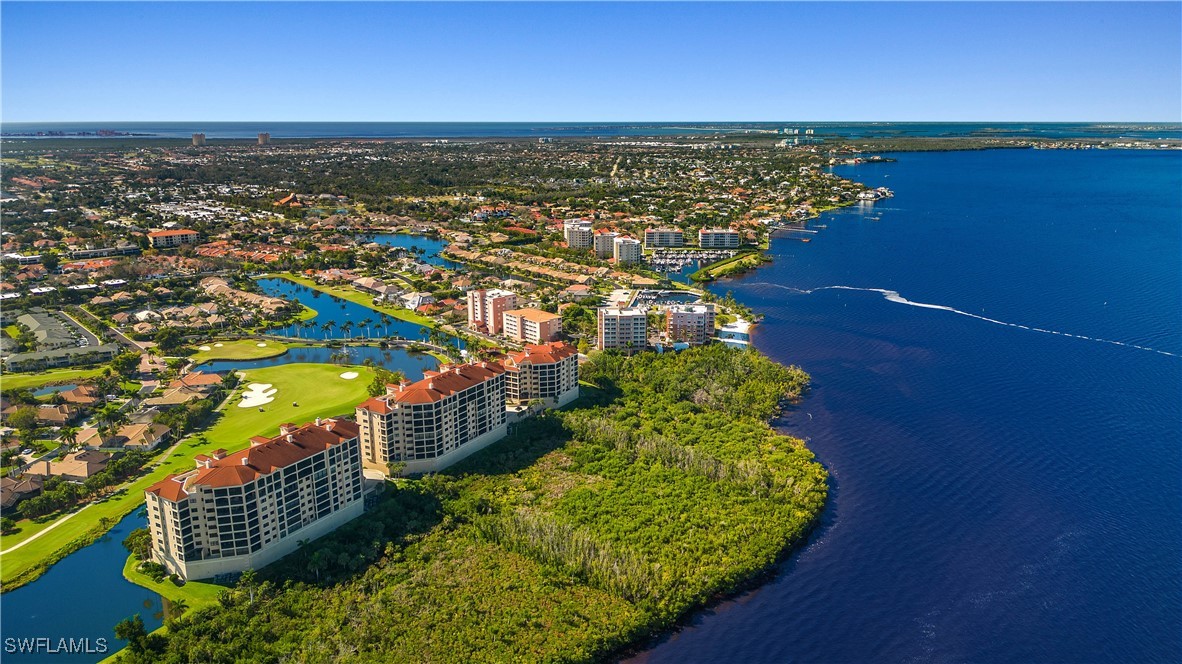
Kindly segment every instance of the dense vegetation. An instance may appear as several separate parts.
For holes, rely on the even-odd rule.
[[[170,622],[163,636],[134,640],[125,661],[218,662],[293,659],[312,661],[582,661],[603,659],[671,625],[687,611],[737,589],[766,570],[809,530],[826,497],[826,473],[799,440],[779,435],[766,424],[785,398],[798,397],[808,381],[802,370],[778,366],[757,353],[714,346],[673,354],[597,355],[583,368],[583,378],[597,385],[575,408],[524,422],[510,438],[447,472],[394,486],[366,515],[255,575],[249,574],[214,606]]]

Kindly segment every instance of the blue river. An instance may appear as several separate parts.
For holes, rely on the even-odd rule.
[[[1182,662],[1182,275],[1182,152],[1028,151],[898,154],[898,163],[842,168],[841,175],[895,190],[896,198],[828,214],[810,244],[783,237],[772,242],[772,265],[717,285],[767,317],[754,331],[754,345],[778,361],[800,365],[814,377],[809,395],[777,422],[785,431],[806,439],[832,474],[832,499],[809,543],[786,559],[770,583],[693,616],[684,628],[635,658],[640,662]]]

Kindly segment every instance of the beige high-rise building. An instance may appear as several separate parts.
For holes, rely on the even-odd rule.
[[[527,308],[507,311],[503,313],[503,330],[504,336],[517,341],[535,344],[539,344],[555,340],[561,332],[561,315],[537,309]]]
[[[271,137],[270,133],[264,132],[263,133],[259,133],[257,139],[258,145],[269,145]]]
[[[398,385],[388,385],[384,395],[371,398],[357,406],[356,411],[363,461],[366,467],[386,473],[390,463],[405,463],[404,474],[439,471],[498,440],[506,434],[506,368],[496,362],[475,362],[467,364],[442,366],[438,371],[426,371],[422,380],[413,383],[405,381]]]
[[[640,241],[629,237],[616,237],[613,241],[613,256],[617,264],[640,263],[643,259],[643,247]]]
[[[601,231],[594,234],[593,243],[593,249],[597,257],[603,259],[609,259],[614,257],[614,240],[621,235],[615,232],[607,231]]]
[[[684,241],[683,232],[678,228],[650,228],[645,230],[644,237],[644,242],[645,248],[670,247],[680,247],[684,246]]]
[[[703,248],[737,248],[740,243],[740,236],[738,230],[717,228],[718,229],[701,228],[698,233],[699,241],[699,246]]]
[[[206,146],[206,137],[204,133],[193,133],[192,136],[192,146]]]
[[[170,475],[145,490],[153,558],[183,579],[204,579],[263,567],[294,551],[300,542],[318,538],[362,513],[364,504],[361,449],[357,424],[344,419],[319,420],[299,427],[283,424],[277,437],[252,437],[250,447],[230,455],[219,449],[211,456],[197,455],[196,470]]]
[[[647,345],[647,314],[639,308],[606,307],[598,309],[598,336],[597,341],[599,349],[604,350],[616,349],[631,353],[644,350]]]
[[[511,354],[504,362],[507,377],[506,388],[506,397],[509,402],[528,403],[536,399],[542,401],[549,407],[559,407],[571,402],[579,396],[578,351],[573,345],[563,342],[535,345],[527,345],[524,350]]]
[[[575,220],[564,222],[564,232],[565,238],[568,248],[573,249],[587,249],[592,247],[593,235],[592,222],[581,220]]]

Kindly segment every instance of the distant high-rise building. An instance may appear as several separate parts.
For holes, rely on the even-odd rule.
[[[200,147],[206,145],[206,137],[204,133],[193,133],[192,136],[192,145]]]
[[[553,341],[561,331],[561,315],[531,308],[503,311],[503,332],[505,336],[513,340],[536,344]]]
[[[269,144],[271,138],[270,134],[266,132],[258,133],[258,145],[265,145]]]
[[[584,249],[591,248],[593,243],[593,231],[591,222],[582,220],[574,220],[564,222],[564,233],[568,248],[575,249]]]
[[[680,247],[684,246],[684,240],[683,233],[680,229],[674,228],[650,228],[645,230],[645,248],[664,247]]]
[[[718,229],[703,228],[699,230],[699,246],[703,248],[737,248],[740,243],[740,238],[738,230],[717,228]]]
[[[638,308],[605,308],[598,309],[598,345],[601,350],[618,349],[631,353],[644,350],[647,344],[647,317],[645,312]]]
[[[479,329],[490,334],[499,334],[503,327],[503,315],[505,311],[513,310],[516,306],[517,298],[515,293],[498,289],[478,289],[468,292],[468,314],[469,327],[473,329]]]
[[[705,343],[714,335],[715,323],[715,304],[691,304],[673,305],[666,308],[666,337],[671,342],[684,342],[694,345],[700,345]]]
[[[614,242],[615,238],[619,237],[619,233],[601,230],[600,232],[594,234],[593,243],[593,248],[597,257],[603,259],[608,259],[614,257]]]
[[[625,237],[616,237],[613,241],[613,256],[617,264],[636,263],[640,262],[643,258],[643,247],[640,241],[633,238]]]

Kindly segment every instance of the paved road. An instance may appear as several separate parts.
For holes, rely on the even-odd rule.
[[[120,342],[138,352],[146,350],[135,341],[128,337],[118,330],[110,327],[102,320],[79,306],[77,310],[102,325]]]

